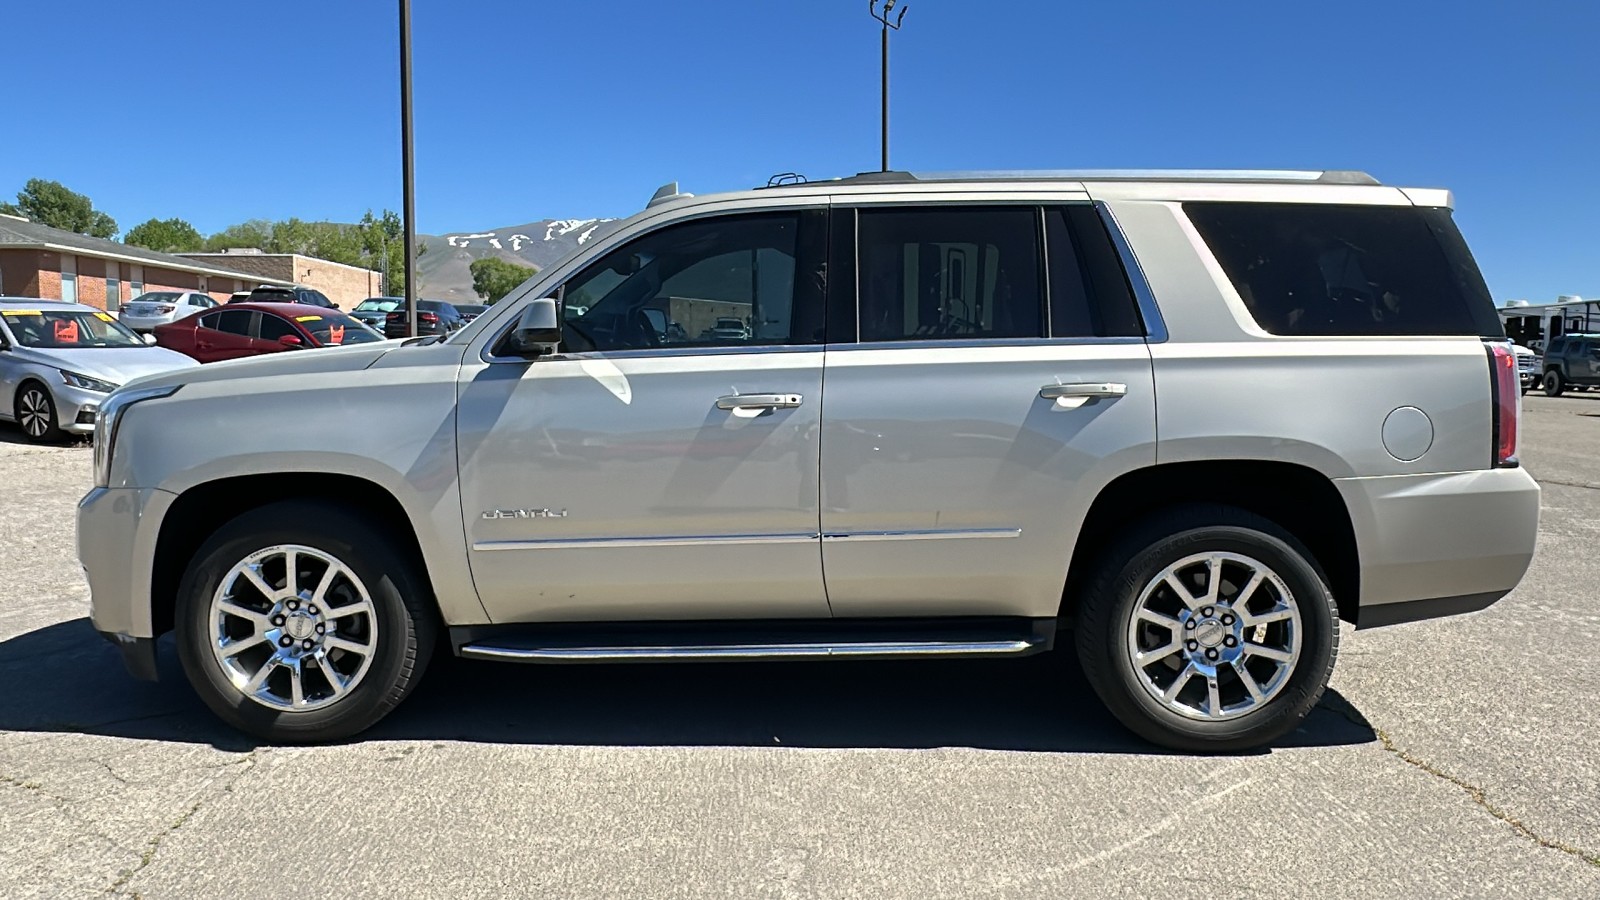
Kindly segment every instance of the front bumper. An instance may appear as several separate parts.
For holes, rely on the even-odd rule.
[[[158,636],[153,626],[151,595],[152,570],[159,523],[175,495],[155,489],[95,488],[79,501],[77,521],[78,554],[90,587],[90,618],[95,629],[123,648],[125,660],[143,659],[139,641],[151,641]]]
[[[1501,468],[1469,472],[1335,479],[1352,519],[1361,566],[1360,603],[1357,618],[1358,627],[1370,627],[1477,610],[1487,607],[1517,586],[1532,561],[1537,536],[1541,489],[1524,468]]]
[[[69,433],[78,434],[88,434],[93,433],[96,415],[100,404],[109,394],[74,387],[63,383],[50,386],[57,409],[57,423],[59,428]]]

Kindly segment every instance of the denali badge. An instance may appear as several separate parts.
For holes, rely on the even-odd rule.
[[[538,509],[505,509],[487,510],[482,513],[482,519],[517,519],[540,518],[563,518],[567,516],[567,509],[557,511],[546,508]]]

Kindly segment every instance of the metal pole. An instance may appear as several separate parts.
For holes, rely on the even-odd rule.
[[[415,230],[411,55],[411,29],[410,0],[400,0],[401,129],[403,177],[403,208],[405,305],[407,310],[407,334],[414,337],[418,331],[414,258]]]
[[[881,133],[882,131],[881,169],[885,172],[889,171],[889,30],[899,30],[908,7],[904,6],[900,7],[898,16],[891,16],[899,0],[883,0],[884,4],[881,13],[877,7],[879,0],[869,0],[869,11],[873,17],[882,23],[881,48],[882,72],[881,80],[882,92]]]
[[[882,137],[881,171],[889,172],[889,29],[886,21],[882,29],[882,50],[881,54],[882,62],[882,123],[881,127]]]

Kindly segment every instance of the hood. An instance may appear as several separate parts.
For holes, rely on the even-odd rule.
[[[1519,357],[1526,356],[1531,358],[1539,355],[1531,349],[1518,344],[1513,344],[1514,354]]]
[[[401,346],[401,342],[396,340],[335,347],[279,352],[233,360],[211,363],[199,368],[192,368],[141,379],[140,386],[158,386],[223,381],[232,379],[297,374],[318,374],[355,371],[367,368],[379,358]]]
[[[121,385],[137,378],[196,368],[200,364],[190,357],[165,348],[150,346],[133,347],[65,348],[16,348],[19,358]]]

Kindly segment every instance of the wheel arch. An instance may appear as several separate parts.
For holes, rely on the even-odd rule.
[[[1343,498],[1329,477],[1307,466],[1280,461],[1235,459],[1168,463],[1137,469],[1117,477],[1100,491],[1085,516],[1072,551],[1060,614],[1070,620],[1098,559],[1128,526],[1165,508],[1195,504],[1223,504],[1235,506],[1272,521],[1288,531],[1306,546],[1327,580],[1342,619],[1356,623],[1359,611],[1360,574],[1359,555],[1352,519]]]
[[[322,472],[279,472],[218,478],[188,487],[171,502],[162,518],[153,556],[150,587],[151,623],[154,636],[172,630],[179,587],[185,570],[206,539],[225,523],[249,511],[278,502],[297,499],[333,502],[364,514],[374,526],[388,531],[408,556],[418,561],[420,573],[436,598],[435,583],[410,516],[399,499],[381,485],[355,475]]]

